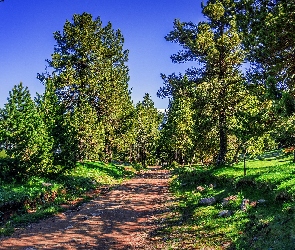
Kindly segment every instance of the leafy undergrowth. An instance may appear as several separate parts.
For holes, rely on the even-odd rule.
[[[106,164],[99,162],[84,162],[86,163],[77,164],[76,168],[69,172],[52,179],[32,177],[24,183],[18,183],[10,184],[3,182],[0,187],[0,235],[9,235],[13,232],[15,228],[31,222],[37,221],[41,219],[66,209],[72,205],[77,205],[99,194],[98,190],[107,190],[113,186],[121,183],[124,179],[132,177],[136,171],[132,166],[126,166],[111,164]]]
[[[295,243],[295,182],[294,178],[295,164],[291,162],[289,156],[269,156],[259,160],[252,160],[247,163],[247,175],[244,177],[243,164],[238,164],[217,169],[203,166],[183,167],[175,168],[173,178],[171,182],[171,190],[177,198],[177,205],[173,208],[156,234],[165,244],[166,249],[294,249]],[[213,199],[213,204],[202,204],[203,198]],[[245,206],[242,206],[244,200]]]

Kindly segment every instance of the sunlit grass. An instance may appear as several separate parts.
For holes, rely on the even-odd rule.
[[[165,244],[166,249],[201,249],[205,248],[212,249],[293,249],[295,244],[295,180],[294,176],[295,170],[295,165],[292,161],[292,156],[285,155],[277,151],[266,153],[258,159],[246,160],[247,174],[244,177],[244,166],[243,162],[234,165],[221,168],[198,166],[176,168],[170,186],[177,200],[177,205],[170,219],[168,218],[161,230],[156,231],[159,239],[168,239]],[[199,204],[200,199],[211,197],[216,198],[216,203],[211,205],[203,205]],[[249,200],[246,211],[241,211],[241,205],[244,198]],[[220,212],[225,210],[231,211],[231,215],[227,217],[219,216]],[[223,198],[234,197],[229,203],[223,204]],[[259,200],[266,200],[259,204]]]

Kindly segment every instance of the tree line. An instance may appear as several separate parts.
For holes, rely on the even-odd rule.
[[[170,164],[174,162],[181,164],[201,163],[219,166],[237,161],[240,153],[256,154],[264,150],[280,147],[294,146],[294,114],[295,110],[294,91],[294,31],[295,26],[294,5],[282,0],[209,0],[201,6],[205,20],[197,24],[175,20],[173,30],[164,38],[168,41],[178,43],[183,49],[170,57],[173,63],[182,63],[188,61],[196,61],[196,67],[188,68],[184,74],[161,75],[164,83],[157,93],[160,98],[169,98],[169,107],[164,115],[157,110],[149,94],[145,94],[142,101],[133,106],[128,85],[128,50],[124,49],[124,39],[120,30],[114,30],[110,22],[104,27],[99,17],[95,19],[88,13],[75,14],[71,21],[66,21],[62,30],[54,33],[56,43],[51,59],[47,60],[47,72],[38,74],[38,79],[45,85],[45,91],[33,100],[27,87],[20,83],[11,90],[6,104],[0,111],[0,145],[5,155],[0,164],[2,176],[10,176],[53,175],[73,168],[77,161],[118,161],[136,163],[144,165],[160,162]]]
[[[2,167],[7,167],[6,171],[1,172],[12,176],[51,175],[73,168],[77,161],[123,161],[144,164],[153,164],[154,160],[152,155],[159,132],[158,128],[162,119],[162,115],[155,107],[149,94],[145,94],[143,101],[133,105],[128,87],[128,68],[126,64],[128,57],[128,51],[123,48],[124,40],[120,30],[114,30],[110,22],[104,27],[99,17],[94,20],[88,12],[80,15],[74,14],[72,22],[66,21],[62,30],[54,33],[56,43],[51,59],[47,60],[48,66],[48,72],[38,74],[38,79],[45,85],[45,92],[32,100],[29,90],[21,83],[15,86],[9,94],[8,100],[3,109],[0,110],[0,145],[8,157]]]

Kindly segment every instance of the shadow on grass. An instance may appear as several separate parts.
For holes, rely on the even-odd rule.
[[[217,247],[213,249],[295,249],[295,203],[291,200],[276,200],[276,192],[268,187],[263,188],[256,185],[251,186],[247,185],[232,185],[232,181],[221,180],[214,175],[214,169],[203,169],[199,168],[180,168],[175,170],[176,177],[171,183],[171,189],[178,198],[176,206],[163,224],[153,234],[170,241],[171,246],[180,247],[187,249],[205,247]],[[216,203],[212,205],[199,205],[199,199],[208,197],[215,197]],[[237,201],[226,206],[222,205],[222,199],[231,196],[237,196]],[[221,217],[217,214],[226,208],[233,212],[231,216],[227,217]],[[241,201],[244,199],[249,199],[249,204],[246,211],[241,211]],[[196,189],[199,185],[206,189],[198,193]],[[257,201],[263,199],[267,201],[258,203]],[[211,183],[214,183],[214,188],[209,187]],[[246,177],[250,180],[255,177]]]

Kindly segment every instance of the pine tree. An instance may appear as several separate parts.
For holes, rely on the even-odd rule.
[[[295,66],[293,58],[295,45],[294,33],[295,29],[295,6],[291,1],[275,0],[239,0],[238,5],[239,14],[238,23],[240,28],[243,32],[244,36],[244,46],[248,52],[247,59],[250,63],[251,74],[249,76],[252,81],[266,86],[267,90],[272,94],[272,98],[281,98],[281,90],[288,90],[294,97],[295,93],[295,86],[294,82],[295,74]]]
[[[20,84],[15,86],[9,94],[8,100],[1,112],[1,117],[0,121],[1,125],[0,144],[5,150],[7,155],[11,158],[12,164],[11,174],[23,177],[27,177],[31,175],[43,175],[51,170],[53,158],[51,151],[52,145],[52,141],[46,130],[45,124],[38,112],[35,104],[31,98],[28,88],[23,86],[21,82]]]
[[[209,114],[212,130],[215,123],[219,142],[218,154],[216,158],[216,164],[221,165],[225,163],[228,146],[228,117],[232,115],[241,99],[240,90],[243,89],[243,78],[239,68],[243,62],[244,58],[244,53],[241,46],[242,41],[236,25],[236,18],[234,13],[235,5],[234,0],[208,0],[206,6],[202,6],[204,16],[209,20],[196,25],[191,22],[181,22],[175,19],[174,26],[174,30],[169,33],[166,37],[167,41],[179,43],[184,49],[171,57],[173,62],[179,63],[189,61],[197,61],[201,67],[187,70],[185,76],[191,84],[191,91],[192,95],[203,97],[203,107],[196,107],[199,109],[203,109]],[[175,75],[165,77],[167,83],[173,83],[177,82],[181,85],[181,79],[175,77]],[[171,85],[161,90],[163,92],[170,89]],[[172,89],[176,89],[173,84]]]
[[[154,103],[151,98],[149,94],[146,93],[144,97],[142,102],[137,103],[136,108],[136,114],[135,129],[136,139],[135,150],[137,154],[137,161],[141,162],[142,165],[145,166],[149,163],[155,163],[156,143],[158,139],[159,135],[159,130],[160,124],[162,120],[162,116],[159,112],[154,106]]]
[[[103,151],[104,145],[104,128],[102,124],[98,119],[97,115],[95,110],[86,102],[81,105],[79,109],[74,112],[72,122],[73,120],[73,127],[75,127],[77,132],[78,150],[78,159],[81,161],[90,161],[88,160],[95,161],[101,159]]]
[[[243,43],[245,48],[248,52],[247,57],[249,64],[249,69],[248,80],[257,85],[259,90],[256,94],[260,101],[262,98],[272,102],[272,108],[266,112],[268,113],[272,112],[271,122],[267,124],[268,130],[274,134],[278,144],[281,146],[286,146],[295,145],[294,134],[292,128],[295,110],[295,86],[294,82],[295,76],[294,51],[295,45],[295,6],[292,1],[274,0],[239,0],[238,3],[239,16],[238,14],[238,23],[239,27],[243,33],[244,39]]]
[[[175,91],[174,96],[169,105],[168,110],[166,114],[167,118],[162,127],[160,135],[160,146],[158,149],[158,153],[162,159],[162,161],[168,162],[170,164],[174,161],[180,164],[188,163],[192,161],[194,154],[194,122],[193,118],[194,112],[192,105],[192,99],[183,89],[179,89],[177,93]]]
[[[79,138],[79,147],[87,150],[78,156],[80,161],[86,155],[94,155],[90,152],[85,152],[88,150],[93,150],[93,146],[85,145],[89,142],[91,145],[89,134],[96,135],[104,141],[104,154],[103,158],[108,161],[114,158],[114,153],[122,148],[120,140],[122,130],[121,126],[132,110],[132,104],[127,83],[129,79],[128,72],[128,68],[125,64],[128,59],[128,51],[123,49],[124,40],[120,30],[114,31],[110,22],[104,27],[99,17],[94,20],[90,14],[84,13],[80,15],[76,14],[73,17],[73,22],[66,21],[62,32],[57,31],[53,34],[56,42],[52,59],[48,61],[49,66],[53,69],[52,78],[59,102],[65,106],[68,118],[73,118],[70,124],[75,124]],[[93,126],[94,131],[90,132],[91,128],[84,130],[84,125],[86,121],[100,124]],[[39,75],[40,79],[43,80],[47,77]],[[100,135],[98,135],[97,129],[101,129]],[[96,114],[97,118],[92,117]]]
[[[78,140],[77,131],[75,127],[71,122],[71,113],[67,113],[65,108],[63,104],[59,102],[54,85],[51,79],[47,78],[48,79],[44,79],[45,91],[42,95],[37,94],[36,101],[38,111],[46,127],[46,130],[52,141],[52,147],[51,151],[53,154],[54,161],[54,165],[52,169],[51,174],[59,173],[59,172],[75,167],[78,157]]]

